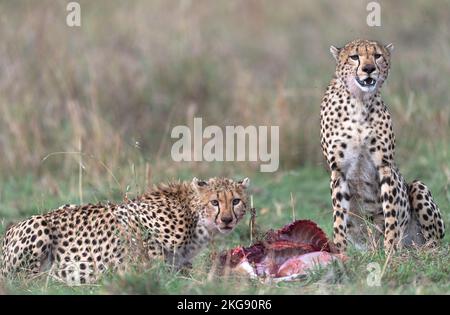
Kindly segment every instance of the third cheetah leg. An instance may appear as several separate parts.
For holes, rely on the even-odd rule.
[[[419,181],[414,181],[409,186],[409,200],[412,210],[415,211],[420,225],[421,232],[426,242],[430,242],[432,245],[436,245],[438,240],[443,238],[445,234],[445,228],[440,211],[433,199],[430,191],[426,185]]]
[[[38,216],[29,219],[15,226],[13,226],[7,231],[3,241],[3,255],[4,259],[3,263],[2,272],[4,276],[12,273],[23,272],[27,275],[37,275],[47,270],[53,262],[52,251],[52,241],[47,221],[43,218]]]
[[[397,170],[389,166],[384,166],[379,168],[380,188],[380,194],[384,219],[384,248],[386,252],[394,248],[394,250],[402,244],[403,230],[400,226],[400,218],[399,217],[400,213],[408,213],[408,199],[406,186],[403,179],[397,171]]]
[[[347,232],[347,224],[349,212],[349,206],[350,196],[348,184],[344,176],[336,171],[332,171],[331,177],[331,181],[330,185],[332,198],[333,210],[333,242],[337,249],[341,252],[345,251],[347,244],[346,234]]]

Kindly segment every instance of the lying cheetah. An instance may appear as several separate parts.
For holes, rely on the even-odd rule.
[[[43,215],[37,215],[14,225],[8,229],[3,240],[2,261],[2,272],[4,276],[23,271],[28,275],[37,274],[49,270],[50,274],[70,284],[89,283],[95,282],[104,270],[123,270],[129,258],[143,257],[147,259],[163,258],[167,263],[180,267],[187,265],[212,238],[217,233],[228,234],[233,230],[244,215],[248,207],[247,189],[249,185],[249,178],[237,182],[224,178],[214,178],[204,182],[194,178],[192,182],[172,183],[156,187],[144,195],[120,205],[105,204],[77,206],[73,205],[65,205],[56,210]]]
[[[348,241],[360,248],[366,248],[369,238],[367,220],[376,226],[376,240],[384,233],[384,246],[385,250],[403,245],[433,243],[444,237],[444,224],[438,207],[433,200],[430,190],[422,183],[417,181],[407,184],[394,164],[395,141],[390,114],[380,95],[380,89],[389,73],[392,44],[384,46],[377,42],[365,40],[354,40],[341,48],[331,47],[331,52],[337,63],[335,75],[328,87],[322,101],[320,118],[321,124],[321,147],[331,172],[330,184],[333,209],[333,242],[340,251],[345,251]]]

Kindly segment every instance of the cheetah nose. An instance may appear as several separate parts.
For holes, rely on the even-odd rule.
[[[226,216],[228,217],[222,217],[221,220],[223,223],[227,225],[231,223],[233,219],[230,215],[230,217]]]
[[[363,66],[362,71],[368,73],[366,74],[370,74],[375,71],[376,68],[375,67],[373,64],[367,64]]]

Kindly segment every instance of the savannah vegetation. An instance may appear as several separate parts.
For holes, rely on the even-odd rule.
[[[322,95],[334,71],[334,62],[329,52],[329,45],[341,45],[354,38],[371,38],[395,45],[390,75],[382,90],[392,115],[397,142],[396,161],[407,180],[419,178],[429,186],[442,211],[446,226],[450,228],[450,75],[450,2],[442,0],[391,1],[382,3],[381,27],[367,27],[366,1],[282,1],[162,1],[122,1],[116,0],[80,1],[82,26],[72,28],[65,25],[65,1],[0,1],[0,233],[10,223],[64,204],[109,201],[117,202],[141,193],[155,183],[177,179],[205,178],[215,176],[250,177],[259,231],[280,227],[294,219],[312,219],[331,236],[332,215],[328,176],[319,146],[319,108]],[[390,257],[378,250],[362,253],[350,250],[348,262],[313,272],[307,279],[293,283],[265,284],[250,280],[216,276],[212,269],[212,256],[221,250],[251,243],[247,217],[232,235],[219,239],[197,258],[189,275],[167,272],[167,266],[156,264],[143,268],[137,266],[125,275],[108,274],[97,285],[69,287],[44,274],[36,279],[17,278],[0,281],[0,294],[206,294],[243,294],[384,293],[395,294],[450,293],[450,259],[449,232],[439,248],[428,250],[403,250]],[[205,125],[280,125],[280,169],[274,173],[260,173],[257,162],[173,162],[170,156],[172,128],[177,125],[192,125],[194,117],[202,117]],[[377,262],[383,270],[380,287],[367,286],[367,264]]]

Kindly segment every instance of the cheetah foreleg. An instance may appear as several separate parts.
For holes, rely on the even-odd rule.
[[[333,242],[336,247],[340,252],[345,252],[347,245],[347,223],[349,212],[350,200],[350,196],[348,184],[344,177],[344,176],[335,171],[332,172],[330,187],[331,187],[332,200],[333,208]]]
[[[386,253],[387,253],[400,247],[403,236],[401,230],[398,217],[400,213],[407,212],[407,206],[405,200],[407,200],[407,193],[404,188],[401,177],[397,173],[391,166],[384,166],[379,168],[380,188],[380,196],[384,218],[384,248]]]

